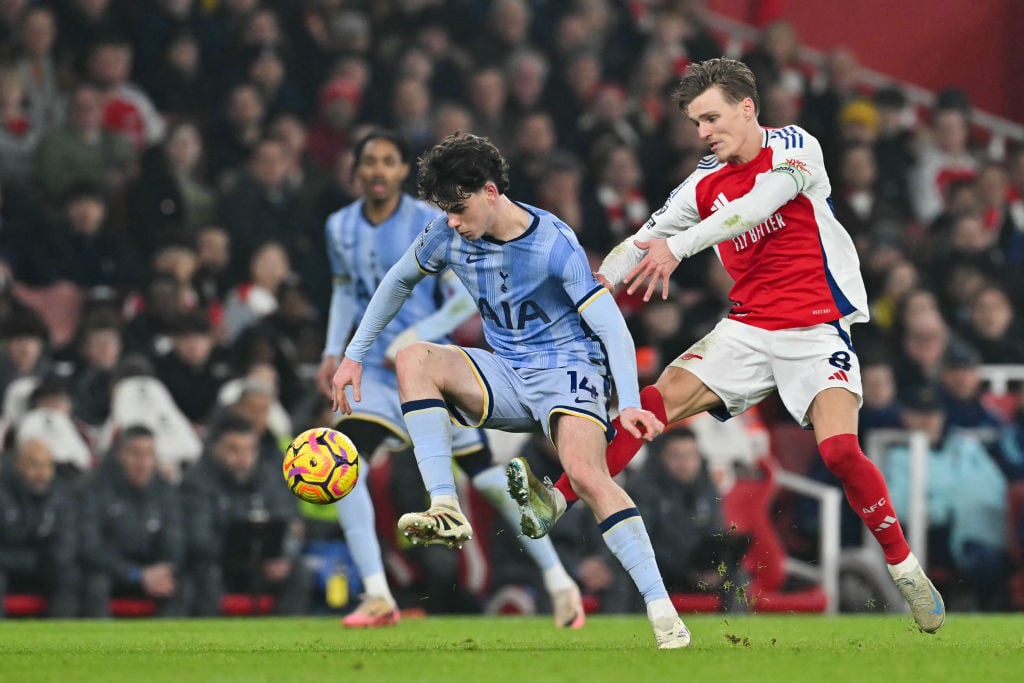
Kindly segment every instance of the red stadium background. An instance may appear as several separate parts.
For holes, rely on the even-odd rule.
[[[841,45],[852,48],[865,67],[932,90],[953,86],[966,89],[976,107],[1008,119],[1024,123],[1024,53],[1019,42],[1024,33],[1024,3],[1019,0],[944,0],[937,2],[926,0],[860,0],[856,2],[797,0],[708,0],[710,10],[743,22],[761,24],[773,18],[784,18],[794,25],[803,44],[823,51]]]

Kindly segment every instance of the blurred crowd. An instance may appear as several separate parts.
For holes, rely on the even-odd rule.
[[[210,614],[224,592],[277,592],[280,612],[306,612],[330,583],[301,559],[312,540],[338,536],[337,524],[301,510],[280,481],[280,445],[308,426],[332,424],[329,405],[311,381],[321,355],[331,280],[324,244],[324,219],[359,195],[351,170],[353,142],[373,125],[397,130],[418,154],[455,130],[488,135],[511,162],[511,197],[553,211],[574,228],[596,266],[611,247],[639,228],[706,153],[693,126],[672,107],[668,94],[687,64],[724,54],[724,38],[706,27],[700,0],[373,0],[57,0],[0,2],[0,390],[4,454],[0,471],[0,591],[48,591],[53,615],[107,615],[110,595],[149,596],[168,614]],[[978,372],[983,365],[1024,363],[1024,147],[989,145],[988,132],[971,125],[971,101],[960,89],[943,90],[927,110],[912,105],[898,87],[867,88],[854,53],[838,47],[819,66],[804,62],[794,29],[782,19],[766,26],[740,53],[759,79],[762,125],[799,124],[820,139],[830,168],[835,212],[858,245],[873,321],[854,330],[864,373],[863,428],[914,428],[930,433],[928,494],[931,565],[942,567],[952,608],[1024,608],[1024,578],[1014,599],[1014,572],[1024,572],[1024,519],[1010,519],[1011,492],[1024,477],[1024,401],[1016,394],[991,395]],[[671,584],[683,591],[722,585],[721,550],[699,541],[727,528],[719,506],[736,471],[715,438],[700,438],[671,464],[675,444],[662,444],[629,479]],[[678,268],[669,302],[617,297],[637,341],[641,384],[712,327],[728,308],[729,276],[707,251]],[[439,600],[465,566],[447,556],[396,545],[392,571],[433,587],[438,610],[483,610],[502,588],[537,582],[501,561],[485,589]],[[586,539],[592,521],[582,517],[558,542],[585,591],[615,609],[619,577]],[[905,454],[897,449],[886,458],[894,498],[905,501]],[[670,516],[680,515],[700,530],[684,545]],[[767,433],[776,412],[770,406],[745,420]],[[391,474],[417,478],[412,461],[395,454]],[[375,495],[420,496],[421,489],[385,484]],[[812,538],[817,520],[801,507],[798,526]],[[459,331],[463,344],[482,341],[472,323]],[[811,460],[802,472],[827,481],[828,473]],[[545,443],[532,440],[520,445],[540,460]],[[654,469],[656,465],[678,474],[678,487]]]

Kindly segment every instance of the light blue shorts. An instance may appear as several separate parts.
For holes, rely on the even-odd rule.
[[[347,388],[348,398],[353,411],[351,415],[339,415],[339,426],[346,420],[358,419],[382,425],[411,448],[412,443],[407,431],[401,409],[397,387],[365,375],[361,384],[361,402],[354,402],[351,391],[351,387]],[[456,458],[482,449],[486,443],[482,434],[476,429],[453,429],[452,452]]]
[[[478,416],[469,415],[459,407],[449,403],[449,410],[455,423],[470,427],[483,427],[511,432],[531,432],[542,431],[550,440],[553,417],[561,413],[589,419],[600,425],[609,441],[614,435],[608,415],[610,382],[603,365],[582,362],[578,365],[554,369],[513,369],[503,358],[482,349],[453,347],[463,353],[482,388],[484,399],[483,414]]]

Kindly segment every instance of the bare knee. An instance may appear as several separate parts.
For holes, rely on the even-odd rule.
[[[566,474],[569,479],[573,489],[583,500],[588,501],[595,499],[612,482],[607,469],[587,462],[564,464]]]

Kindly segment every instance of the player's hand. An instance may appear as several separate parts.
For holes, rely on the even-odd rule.
[[[627,293],[632,294],[647,281],[648,286],[643,298],[645,302],[649,301],[658,283],[662,284],[662,299],[668,299],[670,277],[673,271],[678,267],[680,260],[675,257],[664,239],[654,239],[647,241],[634,240],[635,246],[648,252],[638,265],[633,268],[625,277],[623,281],[629,285]]]
[[[642,438],[647,441],[651,441],[664,430],[664,425],[652,412],[638,408],[627,408],[622,410],[619,417],[622,426],[632,435],[637,438]]]
[[[328,355],[323,358],[316,375],[316,383],[318,388],[327,398],[333,398],[332,379],[338,367],[339,363],[338,358],[332,355]]]
[[[263,573],[266,580],[276,583],[282,581],[287,577],[291,570],[291,564],[289,560],[285,558],[275,558],[267,560],[263,563]]]
[[[173,567],[168,563],[159,563],[143,568],[141,574],[141,582],[144,592],[148,595],[158,598],[165,598],[171,596],[175,590],[175,581],[173,571]]]
[[[361,384],[362,364],[344,357],[332,380],[332,411],[341,410],[344,415],[351,414],[352,410],[347,398],[345,390],[350,384],[353,388],[353,397],[356,402],[361,402]]]
[[[597,279],[599,283],[611,292],[615,291],[614,290],[614,286],[607,277],[602,274],[598,272],[594,274],[595,278]]]

